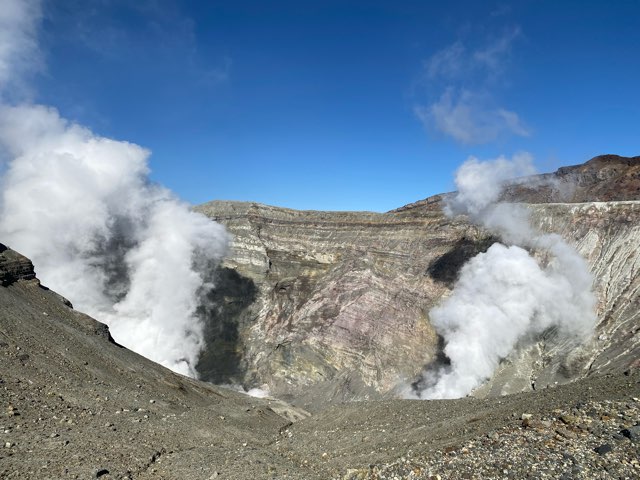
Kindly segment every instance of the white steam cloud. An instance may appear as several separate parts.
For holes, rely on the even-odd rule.
[[[0,239],[31,258],[43,283],[69,298],[77,308],[108,324],[116,341],[182,374],[196,376],[195,366],[203,344],[203,325],[197,310],[211,285],[212,271],[227,249],[228,235],[222,226],[193,211],[166,189],[148,182],[148,151],[136,145],[100,137],[83,127],[62,119],[55,109],[36,105],[9,105],[5,103],[0,108],[0,143],[10,159],[3,176],[0,194]],[[4,0],[0,15],[0,91],[19,77],[25,56],[34,51],[34,24],[39,18],[39,2]]]
[[[433,365],[424,372],[416,395],[421,398],[457,398],[467,394],[490,378],[500,361],[524,340],[533,338],[553,326],[560,334],[575,339],[576,345],[588,338],[596,322],[594,297],[592,293],[592,278],[585,260],[558,235],[538,233],[530,224],[526,207],[498,202],[503,188],[509,178],[534,173],[529,154],[520,154],[510,160],[503,157],[487,162],[481,162],[472,157],[456,172],[457,193],[445,208],[448,215],[466,214],[471,221],[500,236],[509,246],[497,243],[472,259],[464,266],[450,296],[430,312],[431,322],[445,343],[444,352],[450,363],[446,365]],[[548,259],[543,266],[527,250],[544,253]]]

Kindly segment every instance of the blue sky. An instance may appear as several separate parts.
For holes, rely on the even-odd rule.
[[[245,200],[302,209],[364,210],[385,211],[452,188],[453,171],[471,155],[484,159],[530,151],[540,172],[583,161],[600,153],[640,155],[640,1],[598,1],[443,2],[411,1],[305,1],[51,0],[44,3],[44,21],[39,35],[44,65],[34,80],[34,100],[57,107],[62,115],[92,128],[96,133],[141,145],[151,150],[152,179],[167,186],[192,204],[217,199]]]

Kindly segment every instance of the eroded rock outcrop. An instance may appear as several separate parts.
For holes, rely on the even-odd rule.
[[[0,284],[3,286],[7,286],[19,280],[30,280],[35,279],[35,273],[33,265],[29,259],[0,243]]]
[[[616,372],[638,367],[636,360],[640,357],[640,202],[636,201],[594,202],[574,204],[548,204],[531,205],[532,218],[537,227],[545,231],[558,233],[585,258],[595,279],[594,290],[598,302],[596,307],[598,322],[595,333],[588,344],[578,349],[568,348],[566,341],[558,337],[551,331],[536,343],[524,346],[504,361],[492,379],[478,393],[482,395],[511,393],[532,388],[542,388],[557,383],[563,383],[595,373]]]
[[[209,342],[215,346],[203,354],[198,368],[204,379],[255,386],[268,384],[272,393],[310,408],[331,401],[392,396],[397,386],[414,378],[439,352],[437,335],[429,323],[428,312],[450,290],[460,267],[471,257],[488,248],[496,239],[461,218],[449,219],[442,212],[442,196],[436,196],[387,213],[298,211],[244,202],[211,202],[196,209],[225,225],[234,237],[231,253],[219,275],[245,287],[218,294],[219,311],[215,321],[209,327]],[[596,279],[599,324],[593,342],[582,350],[569,355],[550,331],[544,340],[524,347],[506,361],[484,393],[505,393],[562,382],[598,371],[625,369],[638,352],[639,288],[640,201],[637,186],[640,169],[640,157],[606,156],[507,188],[505,200],[530,202],[534,222],[543,231],[559,233],[586,258]],[[234,366],[217,363],[215,351],[234,354]]]
[[[476,243],[484,245],[485,235],[469,225],[446,221],[438,211],[407,217],[389,214],[338,212],[302,212],[247,203],[216,202],[200,207],[200,211],[224,223],[234,236],[231,254],[225,264],[247,284],[255,285],[255,301],[229,294],[222,306],[218,322],[235,324],[237,328],[232,346],[243,364],[239,371],[229,371],[227,380],[254,385],[269,384],[273,393],[288,398],[325,401],[379,396],[381,391],[389,391],[403,379],[414,377],[436,352],[437,338],[427,319],[428,308],[447,290],[447,282],[435,280],[429,272],[440,257],[457,249],[464,255],[472,255]],[[206,353],[198,367],[204,378],[221,379],[225,374],[215,362],[208,362]],[[464,239],[464,246],[457,247],[451,238]],[[229,276],[228,270],[223,270],[220,275]],[[219,337],[209,340],[221,343]]]

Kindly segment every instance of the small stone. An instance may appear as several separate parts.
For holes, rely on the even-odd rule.
[[[150,404],[154,404],[155,402],[156,401],[152,399],[150,400],[149,401]]]
[[[567,425],[573,425],[577,423],[578,423],[578,419],[575,415],[565,414],[560,416],[560,420]]]
[[[5,442],[4,447],[6,448],[10,448],[14,445],[10,442]]]
[[[640,425],[636,425],[623,430],[620,433],[633,441],[636,441],[640,439]]]
[[[550,428],[551,426],[551,422],[531,419],[529,420],[524,420],[522,423],[523,426],[526,427],[534,428],[538,430],[543,431]]]
[[[573,432],[570,431],[565,428],[560,427],[556,429],[556,433],[560,435],[565,438],[572,439],[576,439],[577,435]]]
[[[593,450],[600,455],[604,455],[612,451],[612,449],[611,445],[607,444],[604,444],[597,447]]]
[[[216,471],[215,471],[210,475],[209,480],[211,480],[217,478],[219,475],[220,474]]]
[[[365,476],[368,474],[368,470],[358,469],[348,469],[346,474],[344,475],[343,480],[362,480],[367,477]]]
[[[109,474],[109,470],[103,468],[101,469],[96,470],[94,477],[97,478],[99,478],[105,475],[107,475]]]

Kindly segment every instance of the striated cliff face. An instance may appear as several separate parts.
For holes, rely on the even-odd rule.
[[[598,322],[595,334],[585,346],[577,349],[571,348],[551,331],[538,341],[529,345],[525,345],[506,359],[490,381],[475,394],[479,395],[511,393],[569,381],[596,373],[620,372],[639,367],[637,360],[640,355],[640,201],[617,201],[613,202],[593,202],[573,204],[547,204],[531,205],[532,218],[537,227],[544,231],[558,233],[585,258],[595,278],[594,289],[598,302],[596,307]]]
[[[496,239],[460,218],[448,219],[442,213],[442,196],[436,196],[387,213],[297,211],[243,202],[211,202],[196,209],[226,226],[234,237],[231,253],[218,273],[217,288],[211,295],[213,314],[207,326],[207,347],[197,367],[203,379],[221,383],[241,383],[248,387],[268,385],[271,393],[312,409],[327,402],[392,396],[399,385],[413,380],[439,353],[438,337],[429,323],[428,312],[451,288],[461,266],[472,256],[487,249]],[[493,379],[476,394],[481,395],[513,392],[569,380],[598,371],[627,369],[640,350],[639,288],[640,202],[629,199],[640,199],[640,158],[606,156],[507,188],[504,199],[529,203],[534,223],[542,230],[559,233],[586,258],[596,279],[599,324],[593,341],[579,351],[568,352],[551,331],[541,340],[524,346],[503,363]]]
[[[33,264],[29,259],[18,253],[12,250],[7,248],[4,244],[0,243],[0,284],[3,286],[8,286],[19,280],[28,280],[35,279],[35,274]]]
[[[475,242],[485,238],[475,228],[446,222],[438,211],[407,217],[389,214],[330,212],[302,212],[247,203],[215,202],[202,206],[198,210],[224,224],[234,236],[231,252],[217,284],[225,284],[223,278],[234,278],[233,283],[245,285],[248,297],[231,288],[221,304],[222,332],[218,323],[209,328],[210,347],[200,360],[199,370],[203,378],[219,381],[237,381],[255,386],[267,382],[272,393],[287,398],[303,399],[304,403],[322,397],[322,401],[377,396],[392,389],[403,378],[412,378],[436,352],[436,336],[426,317],[429,308],[446,290],[446,284],[435,281],[428,273],[434,258],[451,250],[450,238],[465,238],[462,250],[475,249]],[[220,372],[220,360],[231,352],[240,360],[240,369]]]

